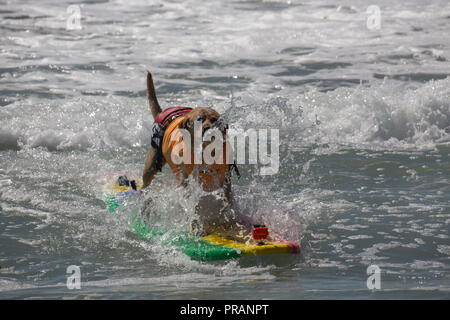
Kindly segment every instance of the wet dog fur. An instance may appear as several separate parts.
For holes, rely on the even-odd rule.
[[[201,121],[202,131],[202,136],[208,129],[215,128],[220,129],[225,139],[227,126],[222,123],[218,112],[210,108],[204,108],[198,107],[186,114],[184,119],[180,123],[180,128],[188,130],[190,132],[192,151],[194,143],[194,121]],[[143,188],[148,187],[151,183],[158,171],[157,166],[157,151],[154,147],[150,145],[146,158],[143,173]],[[157,99],[152,76],[150,72],[147,72],[147,96],[151,112],[154,120],[162,111]],[[218,211],[223,212],[225,207],[229,211],[232,199],[231,190],[231,166],[227,173],[227,177],[223,182],[222,186],[225,197],[225,202],[223,207]],[[185,173],[180,170],[176,174],[176,178],[181,186],[186,186],[188,178]],[[203,215],[199,212],[202,223],[206,225],[207,216],[211,216],[211,210],[208,210],[208,213]],[[197,211],[202,211],[201,208],[204,207],[201,200],[197,207]],[[163,155],[162,166],[167,162]],[[217,214],[215,218],[217,220],[221,214]],[[222,225],[228,225],[225,220]],[[203,147],[206,147],[204,142]],[[226,220],[230,220],[228,217]]]

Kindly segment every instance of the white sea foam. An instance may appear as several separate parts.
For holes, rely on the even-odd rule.
[[[281,134],[290,137],[288,148],[313,143],[331,144],[326,152],[333,152],[332,145],[343,145],[390,150],[417,149],[433,149],[436,145],[448,143],[450,139],[450,79],[429,82],[416,90],[387,82],[383,84],[364,87],[338,89],[325,93],[311,91],[300,97],[291,99],[262,101],[246,108],[250,113],[232,115],[231,126],[261,128],[266,126],[281,129]],[[51,104],[34,106],[19,104],[0,109],[3,118],[0,134],[0,146],[5,149],[44,147],[51,151],[79,150],[84,151],[93,149],[143,147],[148,145],[152,120],[143,100],[115,99],[111,102],[95,100],[91,102],[68,102],[60,106]],[[282,144],[288,141],[282,140]]]
[[[386,0],[376,2],[381,10],[381,29],[367,29],[367,2],[354,0],[344,3],[285,1],[205,1],[167,2],[117,1],[80,3],[82,30],[66,30],[68,2],[11,2],[1,14],[0,123],[0,212],[7,242],[0,252],[11,266],[1,271],[25,281],[0,279],[0,287],[6,291],[29,289],[24,295],[42,297],[53,291],[60,299],[66,273],[64,263],[80,263],[91,297],[106,297],[112,290],[122,297],[176,295],[178,288],[186,289],[190,298],[220,298],[226,286],[234,296],[255,297],[255,287],[263,297],[309,298],[318,296],[304,286],[327,287],[339,284],[341,297],[367,297],[368,291],[348,289],[364,287],[365,265],[374,262],[388,275],[385,284],[407,281],[410,289],[412,276],[422,281],[431,272],[436,281],[411,290],[414,297],[422,297],[420,291],[444,291],[448,254],[448,164],[450,80],[448,37],[450,7],[446,1],[398,3]],[[238,262],[205,263],[193,261],[172,248],[135,236],[129,223],[130,216],[140,212],[142,200],[128,201],[113,216],[104,208],[104,194],[93,177],[131,173],[140,178],[151,133],[152,120],[145,97],[145,69],[153,72],[160,105],[212,106],[227,117],[232,127],[280,129],[281,162],[279,175],[262,179],[253,175],[250,167],[240,169],[244,177],[233,185],[239,208],[293,240],[302,240],[303,252],[293,265],[244,267]],[[178,190],[168,168],[164,168],[149,189],[160,198],[154,203],[160,224],[168,224],[178,231],[189,229],[196,201],[203,193],[190,188],[191,200]],[[401,297],[405,290],[386,289],[395,298]],[[10,263],[9,257],[22,257]]]

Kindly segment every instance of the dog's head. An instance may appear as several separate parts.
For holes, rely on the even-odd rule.
[[[202,146],[203,150],[214,141],[216,136],[221,136],[223,142],[225,143],[228,126],[224,120],[220,116],[218,112],[210,108],[205,108],[199,107],[186,114],[184,119],[180,123],[179,128],[189,131],[191,141],[191,151],[195,148],[194,142],[197,141],[195,137],[200,138],[202,142]],[[211,156],[215,157],[215,152],[213,149]]]
[[[179,126],[180,128],[185,129],[189,131],[193,138],[195,133],[194,130],[195,126],[195,122],[197,122],[197,126],[201,123],[201,135],[203,136],[207,130],[212,129],[217,129],[222,133],[224,140],[226,135],[226,130],[228,129],[228,125],[221,118],[219,113],[213,109],[209,108],[197,107],[190,112],[186,114],[184,119],[181,122]]]

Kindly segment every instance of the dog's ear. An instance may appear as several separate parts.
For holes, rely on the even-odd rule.
[[[204,108],[195,108],[185,116],[185,118],[180,122],[179,127],[188,130],[190,130],[194,128],[194,121],[199,121],[203,122],[205,119],[205,113],[203,109]]]
[[[193,127],[193,125],[191,117],[187,116],[185,116],[183,120],[180,122],[179,127],[179,128],[189,130]]]

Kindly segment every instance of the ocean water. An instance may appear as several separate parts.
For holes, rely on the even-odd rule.
[[[448,1],[299,1],[295,0],[201,1],[31,1],[0,0],[0,299],[450,299],[450,6]],[[232,128],[280,130],[280,171],[267,177],[259,174],[260,165],[240,165],[242,179],[233,178],[233,190],[239,210],[257,218],[288,239],[302,242],[301,255],[213,262],[195,262],[175,250],[136,236],[127,222],[129,216],[140,209],[142,201],[131,202],[119,208],[117,216],[106,211],[101,185],[104,178],[116,174],[140,175],[150,140],[152,120],[145,96],[145,70],[152,70],[160,105],[210,106],[226,116]],[[150,187],[158,197],[157,208],[167,223],[179,227],[191,214],[196,201],[185,195],[196,190],[177,191],[171,171],[166,167]],[[81,289],[67,289],[68,266],[79,266],[81,274]],[[380,289],[367,287],[369,265],[380,269]]]

